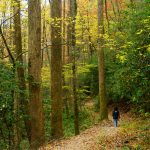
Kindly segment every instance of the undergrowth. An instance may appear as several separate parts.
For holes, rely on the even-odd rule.
[[[104,133],[102,133],[97,141],[97,148],[99,144],[100,145],[104,147],[102,148],[105,150],[109,149],[120,150],[149,150],[150,146],[150,123],[149,118],[140,118],[136,116],[136,118],[130,118],[129,115],[126,119],[122,120],[121,119],[120,126],[117,128],[112,129],[115,130],[117,129],[116,135],[115,133],[112,137],[111,134],[111,130],[112,131],[110,128],[110,134],[108,135],[107,135]]]
[[[87,107],[83,108],[84,109],[80,110],[79,116],[79,120],[80,132],[81,132],[91,127],[95,124],[98,123],[99,119],[98,121],[98,114],[95,113],[93,109],[95,108],[85,108]],[[66,116],[66,114],[64,114],[64,119],[63,123],[64,129],[64,135],[65,137],[69,137],[74,135],[74,117],[73,113],[69,115],[69,117]]]

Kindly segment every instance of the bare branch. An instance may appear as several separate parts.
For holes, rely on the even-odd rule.
[[[20,56],[28,52],[29,51],[26,51],[21,53],[17,56],[16,61],[17,61]]]
[[[1,36],[7,51],[10,57],[14,67],[15,67],[15,60],[11,52],[6,40],[3,34],[2,29],[0,24],[0,34]]]
[[[4,59],[10,56],[8,55],[6,56],[0,57],[2,59]]]

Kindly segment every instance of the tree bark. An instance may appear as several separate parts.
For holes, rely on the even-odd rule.
[[[43,109],[41,95],[41,49],[41,5],[40,0],[29,0],[28,3],[28,23],[29,31],[28,29],[29,35],[28,40],[29,60],[28,59],[29,83],[29,100],[30,106],[31,124],[31,141],[30,146],[31,144],[31,149],[39,149],[37,148],[44,144],[44,122]]]
[[[51,132],[52,138],[61,138],[63,135],[62,114],[62,109],[63,105],[62,100],[62,44],[61,27],[62,25],[61,20],[57,20],[60,19],[61,19],[61,12],[62,5],[61,0],[52,0],[51,3],[51,16],[54,20],[54,21],[51,25],[51,39],[52,43],[51,52]]]
[[[77,95],[77,91],[76,87],[77,89],[76,74],[76,49],[75,51],[76,47],[76,43],[75,28],[76,21],[77,9],[77,5],[76,0],[71,0],[70,2],[71,8],[70,6],[71,10],[71,12],[70,10],[72,19],[71,26],[71,50],[73,54],[72,59],[72,65],[73,81],[72,80],[73,88],[73,92],[74,108],[74,121],[75,135],[78,135],[79,133],[79,115],[78,102]]]
[[[25,75],[23,65],[23,58],[22,53],[23,55],[22,46],[22,42],[21,31],[21,27],[20,10],[20,1],[18,0],[14,0],[14,4],[15,3],[13,7],[14,15],[14,37],[15,35],[14,41],[16,53],[16,58],[17,66],[16,64],[17,72],[18,83],[19,91],[19,102],[17,102],[19,106],[19,109],[22,110],[22,114],[23,112],[25,126],[29,142],[30,140],[30,121],[24,116],[28,116],[29,118],[29,105],[27,99],[26,90]]]
[[[110,27],[109,22],[108,13],[107,0],[105,0],[105,11],[107,23],[108,27],[108,32],[109,30],[109,25]]]
[[[100,106],[100,118],[101,120],[109,118],[108,117],[107,106],[107,102],[105,92],[105,70],[104,53],[104,41],[103,37],[104,31],[104,17],[103,15],[104,11],[103,4],[104,6],[103,1],[104,0],[98,0],[98,32],[99,36],[98,43],[98,58],[99,74],[99,90]]]

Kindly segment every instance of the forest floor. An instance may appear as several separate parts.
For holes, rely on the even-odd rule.
[[[113,106],[109,106],[109,119],[101,122],[86,130],[80,133],[80,135],[75,136],[58,140],[51,141],[44,147],[39,149],[42,150],[131,150],[150,150],[150,123],[149,118],[146,118],[138,117],[134,115],[129,111],[128,110],[128,106],[123,106],[123,105],[119,107],[121,112],[121,118],[119,121],[119,126],[115,128],[113,126],[111,113],[113,108]],[[88,104],[89,108],[90,107],[92,105]]]

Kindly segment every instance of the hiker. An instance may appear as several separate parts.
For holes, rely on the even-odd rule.
[[[118,109],[119,108],[115,107],[112,113],[114,124],[115,127],[117,127],[119,118],[120,118],[120,114]]]

